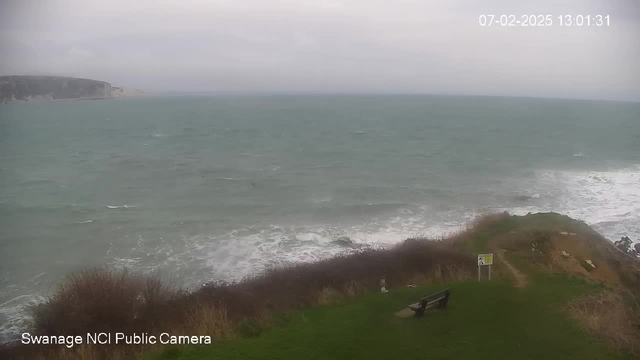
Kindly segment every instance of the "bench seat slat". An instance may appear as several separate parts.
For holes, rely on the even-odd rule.
[[[431,294],[420,299],[423,300],[424,300],[437,297],[441,297],[445,296],[448,291],[450,291],[450,289],[447,289],[443,290],[433,294]]]
[[[427,308],[431,308],[435,305],[438,305],[438,307],[446,307],[450,293],[450,289],[448,288],[432,294],[431,294],[420,299],[417,303],[411,304],[408,307],[415,312],[416,316],[422,316]]]

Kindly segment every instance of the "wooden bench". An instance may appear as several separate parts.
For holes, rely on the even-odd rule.
[[[437,305],[438,308],[443,308],[447,305],[451,292],[449,288],[448,288],[432,294],[431,294],[420,299],[417,303],[411,304],[408,307],[415,312],[415,316],[419,317],[423,316],[426,309],[434,307]]]

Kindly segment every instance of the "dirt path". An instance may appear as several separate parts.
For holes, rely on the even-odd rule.
[[[527,286],[528,282],[528,277],[517,269],[511,263],[507,261],[504,255],[504,250],[498,250],[497,253],[499,259],[506,267],[511,273],[515,279],[515,286],[519,288],[523,288]]]

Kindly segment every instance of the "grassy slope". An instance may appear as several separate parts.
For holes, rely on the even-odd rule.
[[[518,290],[505,280],[478,283],[472,282],[431,285],[416,289],[394,289],[388,294],[374,293],[350,302],[329,306],[316,307],[290,315],[285,323],[266,331],[257,337],[240,338],[212,346],[195,346],[166,349],[162,352],[151,354],[146,360],[171,359],[431,359],[459,359],[476,358],[507,359],[629,359],[583,331],[567,317],[563,308],[570,299],[602,290],[604,285],[587,282],[575,276],[542,274],[516,256],[509,256],[509,261],[530,277],[529,287]],[[543,215],[519,218],[511,218],[476,234],[472,240],[464,244],[467,251],[474,253],[488,250],[493,237],[519,228],[575,228],[578,224],[567,218]],[[423,319],[402,319],[391,315],[426,294],[445,286],[453,288],[448,310],[431,312]]]
[[[339,305],[318,307],[294,314],[287,323],[269,330],[257,337],[236,339],[214,346],[166,350],[148,359],[417,359],[458,359],[481,358],[504,359],[622,359],[623,357],[583,332],[560,313],[561,306],[570,298],[580,294],[596,291],[598,286],[563,276],[547,276],[536,281],[544,284],[519,290],[502,281],[477,283],[471,282],[451,284],[452,296],[447,310],[428,313],[425,318],[397,318],[391,314],[429,292],[437,290],[442,286],[432,286],[416,289],[399,289],[387,294],[371,294],[359,300]]]

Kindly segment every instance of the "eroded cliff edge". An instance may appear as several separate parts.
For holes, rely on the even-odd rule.
[[[0,76],[0,103],[9,103],[42,102],[60,100],[105,99],[132,97],[143,96],[144,92],[140,90],[114,87],[108,82],[88,79],[66,77],[50,76]]]

